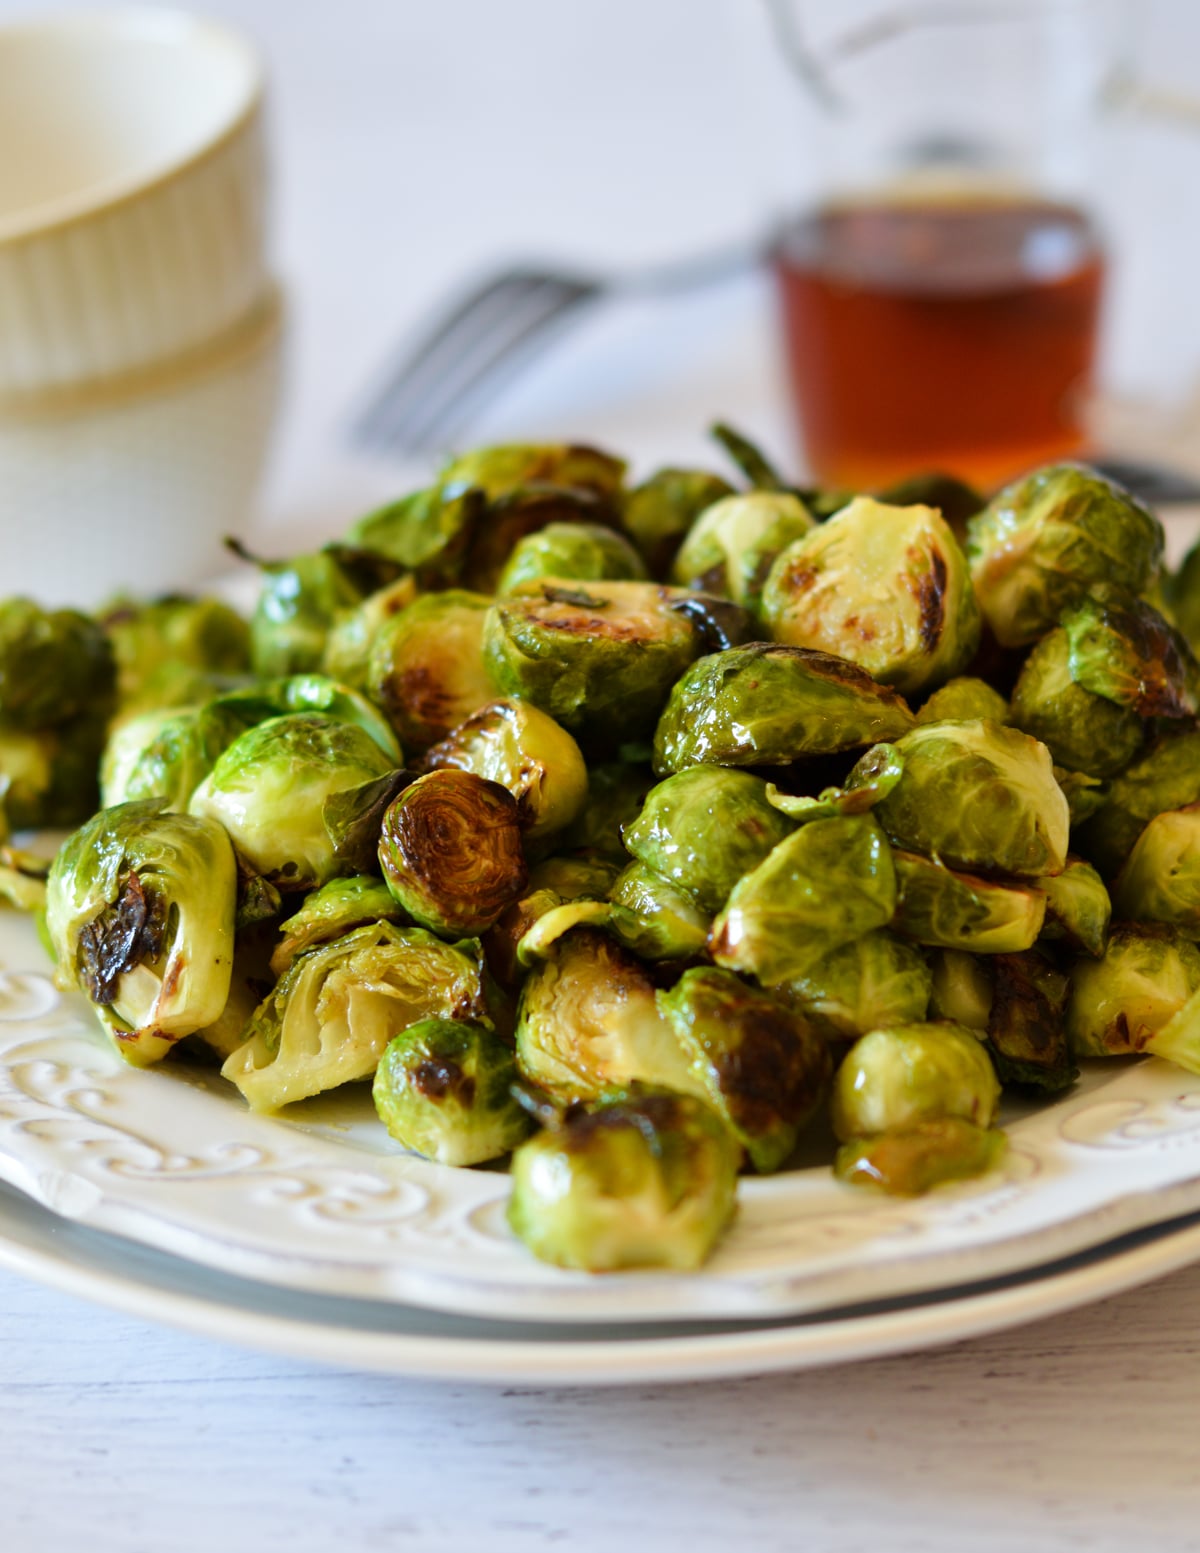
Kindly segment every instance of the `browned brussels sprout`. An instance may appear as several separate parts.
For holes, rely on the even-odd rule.
[[[1012,694],[1011,719],[1015,726],[1046,744],[1056,764],[1100,778],[1111,776],[1131,762],[1143,743],[1143,723],[1137,712],[1083,687],[1072,675],[1070,645],[1067,632],[1061,627],[1050,632],[1030,651]]]
[[[1003,1084],[1051,1092],[1068,1088],[1078,1076],[1066,1035],[1065,1016],[1071,981],[1037,949],[1022,953],[993,955],[988,960],[993,992],[987,1028],[987,1043],[997,1075]]]
[[[813,530],[814,520],[800,500],[790,492],[758,491],[727,497],[704,511],[690,530],[672,565],[672,579],[681,586],[727,597],[755,614],[759,611],[765,581],[778,555],[791,543]]]
[[[1197,687],[1200,669],[1186,641],[1151,604],[1107,587],[1098,589],[1060,617],[1068,645],[1071,678],[1078,686],[1144,718],[1193,718],[1198,710]]]
[[[928,946],[971,953],[1015,953],[1032,947],[1043,928],[1047,899],[1041,891],[1028,885],[1002,884],[950,869],[937,860],[898,850],[893,859],[898,893],[893,928],[902,934]]]
[[[1187,1004],[1200,986],[1200,949],[1173,929],[1159,924],[1120,923],[1113,926],[1103,958],[1078,960],[1071,973],[1071,989],[1066,1018],[1068,1037],[1075,1057],[1103,1057],[1155,1050],[1155,1038]]]
[[[378,632],[371,650],[366,691],[386,712],[407,751],[421,751],[449,735],[466,717],[493,699],[496,691],[483,660],[483,631],[491,600],[482,595],[455,589],[423,595],[387,621]]]
[[[371,653],[376,639],[388,621],[414,601],[418,592],[415,578],[409,573],[371,594],[358,606],[338,613],[326,637],[321,666],[324,673],[336,681],[360,692],[366,691],[369,682]]]
[[[851,1140],[839,1147],[834,1168],[838,1178],[856,1186],[875,1186],[890,1194],[906,1196],[921,1195],[944,1183],[973,1178],[993,1171],[1004,1161],[1008,1142],[1002,1131],[982,1127],[958,1117],[941,1117],[920,1122],[904,1129]]]

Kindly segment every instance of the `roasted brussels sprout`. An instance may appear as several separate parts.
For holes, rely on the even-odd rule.
[[[280,940],[270,956],[270,971],[277,979],[287,972],[298,955],[318,944],[338,938],[358,927],[381,921],[404,923],[407,917],[383,881],[373,875],[332,879],[305,897],[299,909],[279,925]]]
[[[853,665],[824,653],[777,644],[753,644],[702,657],[676,682],[662,715],[654,739],[654,769],[662,776],[699,764],[734,766],[786,764],[805,755],[834,753],[877,741],[897,739],[915,724],[904,699]]]
[[[360,728],[317,713],[299,713],[268,719],[239,736],[224,752],[190,799],[190,813],[218,821],[228,832],[240,856],[250,869],[285,891],[308,890],[347,870],[339,860],[325,823],[324,809],[327,798],[390,773],[394,766],[372,737]]]
[[[1068,1088],[1078,1077],[1066,1035],[1065,1012],[1071,981],[1038,949],[1022,953],[994,955],[987,961],[993,987],[987,1029],[987,1043],[997,1075],[1003,1084],[1051,1092]]]
[[[562,1102],[598,1099],[608,1092],[635,1082],[658,1084],[683,1092],[696,1089],[689,1058],[655,1000],[655,986],[643,964],[604,933],[594,928],[577,928],[559,941],[557,957],[532,969],[524,985],[518,1012],[516,1039],[517,1061],[523,1075]]]
[[[928,698],[917,713],[916,718],[918,726],[937,722],[987,720],[998,723],[1010,722],[1009,707],[1004,697],[984,680],[965,676],[951,679]]]
[[[893,858],[897,893],[893,927],[902,934],[928,946],[977,953],[1012,953],[1033,947],[1042,929],[1046,910],[1046,897],[1037,887],[1001,884],[948,868],[938,860],[898,850]]]
[[[946,1020],[986,1034],[990,1018],[993,995],[993,979],[989,968],[993,957],[944,948],[931,956],[932,986],[928,1015],[932,1020]]]
[[[372,589],[364,585],[332,550],[324,550],[278,563],[261,563],[263,582],[251,623],[252,666],[256,674],[268,678],[320,669],[323,660],[326,636],[339,613],[357,606]]]
[[[936,723],[915,729],[896,743],[904,762],[901,780],[872,810],[891,839],[903,848],[936,856],[955,868],[993,870],[1030,877],[1059,872],[1065,863],[1069,828],[1068,804],[1054,777],[1052,762],[1045,746],[1020,731],[985,721]]]
[[[1011,698],[1011,719],[1015,726],[1046,744],[1056,764],[1101,778],[1113,775],[1132,761],[1143,743],[1143,723],[1138,713],[1084,688],[1072,677],[1068,633],[1060,627],[1048,633],[1032,650],[1024,664]]]
[[[737,882],[722,913],[715,919],[708,943],[716,964],[752,975],[767,986],[799,978],[839,946],[889,922],[896,906],[896,881],[890,849],[879,827],[869,815],[811,821],[779,843],[760,865]]]
[[[1112,887],[1112,904],[1118,916],[1129,921],[1158,922],[1173,926],[1192,939],[1200,938],[1200,803],[1156,815],[1141,832]]]
[[[139,1067],[160,1060],[179,1039],[212,1023],[221,1014],[229,992],[232,966],[236,876],[234,852],[222,827],[210,820],[169,813],[161,801],[153,800],[102,810],[71,836],[57,853],[47,881],[46,930],[57,962],[56,981],[63,990],[79,990],[88,997],[122,1057]]]
[[[557,722],[529,702],[508,698],[494,700],[474,713],[426,753],[424,764],[429,770],[454,769],[470,772],[505,786],[516,801],[528,845],[537,845],[566,828],[580,813],[588,801],[588,771],[576,741]]]
[[[687,970],[670,991],[658,993],[658,1000],[692,1065],[706,1098],[740,1140],[756,1170],[765,1173],[778,1169],[794,1151],[800,1132],[823,1100],[831,1072],[827,1047],[796,1010],[769,994],[751,986],[729,971],[710,966]]]
[[[699,470],[665,468],[657,471],[626,494],[622,516],[622,526],[644,558],[651,576],[664,580],[669,573],[673,556],[697,517],[710,506],[733,493],[732,487],[720,476]]]
[[[511,1093],[518,1074],[511,1048],[491,1028],[454,1019],[434,1018],[419,1021],[389,1041],[375,1074],[373,1092],[375,1106],[390,1135],[406,1148],[442,1164],[460,1166],[480,1164],[507,1154],[528,1136],[534,1123]]]
[[[478,448],[452,459],[440,472],[441,485],[480,488],[491,503],[531,485],[588,491],[615,501],[620,492],[626,467],[625,461],[585,444],[509,444]]]
[[[99,711],[102,717],[111,703],[117,679],[113,651],[102,627],[90,618],[73,610],[46,611],[29,599],[15,597],[0,601],[0,720],[14,730],[30,732],[67,722],[82,714]]]
[[[185,677],[238,676],[249,672],[251,665],[250,626],[234,608],[212,597],[170,596],[146,603],[127,600],[116,600],[100,618],[110,641],[118,670],[118,697],[122,710],[139,709],[146,695],[155,706],[169,704],[158,695],[164,668],[179,672]]]
[[[652,788],[638,817],[623,828],[625,848],[637,860],[687,893],[709,915],[721,909],[737,881],[760,863],[795,828],[790,820],[768,801],[766,781],[752,773],[713,766],[694,766],[672,775]]]
[[[386,811],[379,846],[379,862],[390,893],[417,923],[451,938],[480,933],[494,924],[506,906],[520,897],[528,878],[521,842],[521,818],[517,802],[504,786],[468,772],[449,769],[427,773],[405,788]]]
[[[1154,741],[1142,755],[1112,780],[1105,803],[1078,830],[1078,849],[1092,862],[1105,879],[1115,877],[1146,824],[1159,813],[1184,808],[1200,800],[1200,731],[1191,730]]]
[[[636,582],[557,583],[544,580],[493,606],[486,621],[485,656],[495,681],[508,694],[523,696],[593,744],[635,740],[650,733],[672,686],[700,651],[696,629],[671,606],[671,593],[655,584]]]
[[[1200,987],[1200,948],[1167,926],[1118,922],[1112,927],[1103,958],[1078,960],[1071,971],[1071,989],[1065,1017],[1070,1046],[1076,1057],[1103,1057],[1153,1050],[1154,1038]]]
[[[837,1152],[834,1169],[837,1177],[853,1185],[878,1187],[892,1195],[920,1195],[939,1185],[983,1175],[1000,1166],[1007,1150],[1007,1137],[998,1130],[981,1127],[957,1117],[942,1117],[921,1122],[905,1129],[845,1142]]]
[[[925,1122],[955,1116],[985,1128],[994,1121],[1001,1089],[986,1049],[973,1031],[947,1021],[877,1028],[856,1042],[834,1076],[832,1120],[836,1135],[842,1141],[907,1129]]]
[[[885,929],[875,929],[828,953],[801,976],[784,983],[778,990],[799,1006],[812,1026],[827,1040],[853,1039],[879,1027],[920,1022],[926,1017],[931,995],[932,973],[921,949]]]
[[[1070,673],[1075,685],[1146,718],[1192,718],[1198,710],[1197,687],[1200,669],[1185,640],[1152,605],[1143,600],[1122,595],[1112,589],[1098,589],[1062,614],[1062,626],[1068,645]]]
[[[244,1041],[227,1059],[221,1073],[236,1085],[254,1111],[274,1111],[284,1105],[374,1074],[389,1040],[396,1032],[428,1018],[462,1019],[493,1025],[494,1012],[478,943],[450,945],[422,929],[375,922],[301,954],[255,1012]]]
[[[702,512],[685,539],[672,565],[672,580],[681,586],[726,597],[754,613],[758,612],[766,579],[779,553],[814,528],[814,520],[798,497],[783,491],[758,491],[727,497]]]
[[[704,953],[712,914],[702,909],[691,895],[644,864],[634,861],[614,881],[609,898],[615,908],[608,920],[609,929],[621,943],[644,959],[689,959]]]
[[[516,990],[524,975],[526,966],[518,961],[518,949],[534,925],[545,915],[563,904],[578,901],[604,902],[619,872],[616,864],[597,857],[560,857],[547,858],[531,869],[525,890],[520,899],[507,906],[483,940],[493,974],[504,987]]]
[[[1109,583],[1139,595],[1156,579],[1162,561],[1163,531],[1158,519],[1125,489],[1081,465],[1064,464],[1042,467],[1001,491],[968,525],[967,554],[977,597],[994,635],[1004,647],[1019,647],[1033,642],[1056,624],[1062,611],[1079,602],[1096,584]]]
[[[840,655],[904,693],[920,693],[961,672],[973,657],[980,639],[980,617],[963,554],[942,516],[930,507],[893,507],[859,496],[845,509],[786,548],[775,561],[762,592],[762,615],[774,640]]]
[[[320,667],[325,674],[341,685],[365,693],[369,686],[371,656],[376,638],[391,619],[416,600],[418,591],[415,578],[410,573],[368,596],[360,605],[342,612],[336,617],[327,634]]]
[[[647,571],[641,557],[629,540],[612,528],[601,524],[576,522],[572,523],[552,523],[520,539],[512,549],[497,581],[496,592],[503,596],[519,591],[522,585],[549,578],[585,581],[646,579]]]
[[[513,1186],[508,1209],[509,1224],[537,1258],[560,1266],[598,1272],[637,1267],[697,1268],[705,1261],[734,1214],[740,1146],[723,1122],[700,1100],[679,1094],[647,1094],[568,1115],[559,1126],[533,1137],[515,1151],[512,1163]]]
[[[352,526],[347,536],[348,543],[386,558],[407,571],[420,574],[427,584],[437,587],[450,585],[459,578],[467,547],[487,508],[484,493],[466,481],[444,481],[421,489],[365,515]]]
[[[1064,940],[1073,948],[1095,956],[1103,954],[1112,913],[1109,895],[1098,873],[1085,860],[1069,856],[1062,872],[1053,876],[1044,876],[1035,881],[1037,888],[1046,895],[1046,916],[1041,936],[1043,940]]]
[[[197,786],[211,771],[219,756],[252,722],[218,703],[168,712],[147,712],[120,724],[111,735],[101,762],[101,800],[104,807],[139,799],[162,797],[170,809],[185,811]]]
[[[371,698],[384,709],[407,751],[423,750],[449,735],[465,718],[495,698],[495,689],[483,659],[483,632],[490,600],[484,596],[459,589],[421,596],[382,625],[371,652],[366,689]]]

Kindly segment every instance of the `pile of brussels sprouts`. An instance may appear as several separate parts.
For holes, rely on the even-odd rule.
[[[717,428],[738,477],[671,467],[631,485],[622,461],[583,445],[491,447],[453,460],[432,485],[358,521],[339,544],[262,568],[262,591],[250,622],[211,598],[120,603],[98,620],[13,599],[0,608],[0,783],[10,826],[77,826],[48,869],[4,839],[0,891],[42,912],[61,985],[86,994],[118,1051],[134,1065],[207,1052],[254,1110],[267,1111],[367,1079],[384,1126],[403,1147],[452,1166],[512,1158],[511,1224],[538,1257],[573,1268],[697,1267],[732,1217],[738,1171],[776,1172],[831,1125],[839,1177],[906,1194],[992,1169],[1005,1149],[995,1121],[1002,1088],[1053,1095],[1073,1084],[1080,1059],[1152,1052],[1200,1072],[1200,674],[1188,638],[1200,625],[1200,557],[1167,576],[1159,520],[1128,493],[1079,465],[1041,468],[990,500],[936,476],[875,497],[791,488],[743,438]]]

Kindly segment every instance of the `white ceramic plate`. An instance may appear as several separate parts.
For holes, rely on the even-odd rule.
[[[502,1172],[457,1170],[416,1159],[392,1144],[375,1118],[365,1086],[293,1108],[286,1119],[255,1116],[216,1074],[179,1064],[133,1070],[110,1050],[83,1001],[56,995],[29,920],[5,912],[0,920],[0,1177],[58,1214],[233,1274],[303,1291],[391,1301],[496,1319],[585,1322],[769,1318],[946,1288],[1031,1268],[1200,1208],[1200,1081],[1156,1061],[1098,1064],[1068,1098],[1011,1118],[1009,1163],[995,1176],[910,1202],[838,1185],[825,1165],[743,1182],[737,1224],[703,1274],[572,1275],[537,1263],[509,1233],[503,1215],[509,1180]]]

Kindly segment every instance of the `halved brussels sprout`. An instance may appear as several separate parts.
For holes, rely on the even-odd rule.
[[[1200,670],[1185,640],[1151,604],[1107,588],[1098,589],[1060,617],[1068,644],[1071,677],[1079,687],[1144,717],[1193,718],[1197,710],[1197,684]]]
[[[416,600],[418,592],[415,578],[409,573],[371,594],[359,606],[340,612],[327,633],[320,667],[323,673],[341,685],[365,693],[369,685],[371,656],[375,640],[389,620]]]
[[[285,891],[308,890],[347,870],[337,857],[325,823],[324,808],[329,796],[354,788],[393,771],[393,764],[372,737],[358,727],[317,713],[297,713],[269,719],[244,732],[226,749],[190,799],[189,812],[222,823],[248,867]]]
[[[225,1062],[221,1073],[238,1088],[254,1111],[270,1111],[352,1081],[372,1077],[392,1035],[426,1018],[467,1019],[490,1025],[494,1022],[481,950],[475,941],[450,945],[422,929],[375,922],[301,954],[255,1012],[244,1041]]]
[[[1068,804],[1055,779],[1050,754],[1042,743],[1014,729],[985,721],[936,723],[915,730],[897,741],[904,767],[900,781],[872,811],[891,839],[903,848],[936,856],[955,868],[993,870],[1029,877],[1060,872],[1066,859],[1069,828]]]
[[[1015,726],[1047,745],[1056,764],[1101,778],[1115,774],[1132,760],[1143,743],[1143,723],[1138,713],[1086,689],[1072,678],[1068,633],[1059,626],[1037,643],[1025,661],[1013,692],[1010,717]]]
[[[323,550],[284,562],[262,564],[263,582],[251,622],[252,665],[257,676],[274,677],[320,669],[324,654],[326,635],[339,613],[357,606],[372,589],[364,585],[332,550]]]
[[[486,497],[469,482],[445,481],[418,490],[361,517],[347,533],[349,543],[379,555],[412,572],[419,573],[429,586],[447,586],[458,579],[468,545],[486,510]]]
[[[250,626],[234,608],[212,597],[170,596],[147,602],[119,599],[107,608],[100,618],[114,652],[118,673],[118,697],[123,709],[139,704],[148,684],[166,664],[199,676],[231,676],[249,673],[251,662]]]
[[[544,580],[493,606],[487,618],[484,653],[492,675],[505,692],[527,698],[568,728],[594,742],[631,741],[652,729],[672,686],[699,652],[697,631],[675,608],[669,591],[652,583],[602,581],[584,584]]]
[[[892,927],[902,934],[928,946],[974,953],[1013,953],[1033,947],[1042,929],[1046,910],[1046,898],[1040,889],[1012,884],[1001,884],[948,868],[938,860],[898,850],[894,854],[897,901]]]
[[[623,827],[637,817],[656,780],[649,766],[621,761],[591,764],[588,776],[588,800],[584,809],[556,840],[556,848],[563,852],[607,859],[623,866],[629,859],[622,840]]]
[[[1143,829],[1112,887],[1112,905],[1120,917],[1130,921],[1166,923],[1193,939],[1200,938],[1200,803],[1156,815]]]
[[[378,857],[389,891],[415,921],[437,933],[454,937],[483,932],[524,889],[528,877],[521,844],[521,820],[517,802],[505,787],[468,772],[450,769],[428,773],[405,788],[385,812]]]
[[[520,899],[507,906],[483,940],[491,969],[503,987],[515,990],[524,976],[526,967],[518,962],[518,947],[541,917],[563,904],[579,900],[603,902],[619,873],[617,865],[598,857],[559,857],[546,858],[531,869],[525,890]]]
[[[637,1082],[659,1084],[683,1092],[696,1089],[689,1058],[655,1000],[655,986],[644,965],[600,930],[578,927],[559,941],[557,958],[533,968],[524,985],[519,1006],[516,1039],[517,1061],[523,1075],[562,1102],[598,1099],[607,1092]]]
[[[277,979],[285,975],[298,955],[319,944],[338,938],[358,927],[381,921],[404,923],[407,917],[383,881],[371,875],[332,879],[305,897],[298,911],[279,924],[280,941],[270,956],[270,971]]]
[[[666,468],[657,471],[626,494],[621,525],[644,558],[651,576],[662,579],[668,576],[675,551],[699,515],[714,503],[733,493],[733,488],[720,476],[701,470]]]
[[[560,1126],[537,1135],[516,1149],[512,1163],[513,1186],[508,1208],[508,1223],[536,1257],[559,1266],[599,1272],[643,1266],[692,1271],[705,1261],[734,1214],[740,1147],[723,1122],[700,1100],[679,1094],[648,1094],[566,1116]]]
[[[1024,953],[992,955],[988,963],[993,989],[987,1029],[989,1049],[997,1075],[1004,1085],[1054,1092],[1069,1087],[1077,1077],[1065,1028],[1065,1011],[1070,991],[1070,981],[1044,954],[1036,949]]]
[[[875,929],[825,955],[803,975],[792,979],[776,989],[798,1005],[814,1028],[828,1040],[852,1039],[884,1026],[921,1022],[926,1016],[931,996],[932,974],[922,949],[885,929]]]
[[[831,1117],[836,1136],[842,1141],[911,1128],[925,1122],[955,1116],[987,1129],[994,1120],[1000,1096],[1000,1085],[985,1047],[971,1030],[945,1021],[884,1027],[871,1032],[855,1043],[839,1068],[834,1080]]]
[[[1007,1152],[1007,1139],[1002,1131],[981,1127],[957,1117],[943,1117],[922,1122],[906,1129],[848,1141],[838,1149],[834,1169],[837,1177],[853,1185],[878,1187],[893,1195],[921,1195],[942,1184],[977,1177],[998,1168]]]
[[[928,506],[894,507],[859,496],[842,511],[786,548],[774,563],[762,593],[762,615],[774,640],[839,655],[904,693],[919,693],[941,683],[966,668],[980,643],[980,617],[962,550],[939,513]]]
[[[622,871],[612,886],[609,898],[615,909],[607,922],[611,932],[626,947],[645,959],[689,959],[704,953],[712,914],[703,910],[689,894],[644,864],[635,861]]]
[[[1002,724],[1010,721],[1009,706],[1004,697],[983,679],[967,676],[959,676],[951,679],[929,696],[916,715],[917,725],[923,725],[943,721],[963,721],[986,720]]]
[[[491,601],[484,595],[453,589],[421,596],[382,625],[371,652],[366,691],[384,710],[407,750],[423,750],[444,738],[467,717],[494,698],[495,689],[483,658],[484,627]]]
[[[837,947],[889,922],[896,907],[896,881],[890,846],[870,815],[814,820],[780,842],[761,864],[736,884],[722,913],[715,919],[708,943],[716,964],[752,975],[767,986],[800,978]]]
[[[794,828],[792,822],[768,801],[766,781],[752,773],[712,766],[694,766],[672,775],[652,788],[638,817],[623,828],[623,840],[630,855],[681,889],[710,915],[722,908],[737,880],[756,867]]]
[[[1103,954],[1112,913],[1109,895],[1097,871],[1082,859],[1069,856],[1062,872],[1054,876],[1043,876],[1034,882],[1046,897],[1046,917],[1041,936],[1043,940],[1065,940],[1071,947],[1095,956]]]
[[[827,1048],[799,1013],[771,995],[747,984],[732,972],[711,966],[687,970],[670,991],[658,993],[658,1000],[691,1063],[708,1101],[730,1126],[759,1173],[777,1170],[794,1151],[800,1132],[823,1100],[831,1071]]]
[[[1103,958],[1078,960],[1071,971],[1071,989],[1066,1016],[1067,1035],[1075,1057],[1105,1057],[1143,1051],[1200,986],[1200,948],[1167,926],[1119,922],[1112,927]]]
[[[913,716],[901,697],[852,664],[820,652],[777,644],[751,644],[702,657],[674,685],[654,737],[654,768],[662,776],[700,763],[733,766],[786,764],[806,755],[834,753],[881,740],[894,740],[914,726]]]
[[[66,722],[80,715],[95,712],[106,715],[116,687],[116,665],[108,637],[99,623],[74,610],[47,611],[27,598],[13,597],[0,601],[0,720],[15,730],[30,732]]]
[[[46,930],[57,962],[56,983],[64,990],[79,990],[88,997],[122,1057],[139,1067],[162,1059],[178,1040],[212,1023],[221,1014],[229,992],[232,966],[236,880],[234,853],[222,826],[209,820],[167,812],[162,801],[153,800],[102,810],[71,836],[57,853],[47,881]]]
[[[565,828],[577,817],[588,801],[588,772],[577,743],[556,721],[530,703],[510,697],[492,701],[472,714],[424,756],[426,769],[459,769],[493,781],[508,789],[516,800],[528,844],[537,844]]]
[[[519,591],[522,585],[546,578],[570,579],[584,581],[646,579],[647,571],[641,557],[629,540],[612,528],[601,524],[578,522],[569,523],[555,522],[521,538],[513,547],[496,583],[496,593],[501,597]]]
[[[1043,467],[1005,488],[968,525],[967,553],[980,606],[997,640],[1007,648],[1028,645],[1056,625],[1063,610],[1080,601],[1095,584],[1109,583],[1140,595],[1154,582],[1162,561],[1163,531],[1158,519],[1126,490],[1085,467],[1070,463]]]
[[[789,491],[758,491],[726,497],[703,511],[687,535],[672,564],[671,579],[680,586],[727,597],[755,614],[759,611],[765,581],[779,553],[814,528],[814,520],[800,499]]]
[[[928,1013],[930,1020],[946,1020],[986,1034],[990,1020],[993,995],[993,982],[990,966],[994,956],[973,954],[964,951],[944,949],[931,956],[932,990]]]
[[[1200,731],[1192,730],[1156,740],[1142,755],[1112,780],[1104,805],[1084,823],[1078,834],[1078,850],[1086,856],[1107,880],[1116,875],[1146,824],[1159,813],[1181,809],[1200,801]]]
[[[446,1165],[469,1166],[496,1159],[510,1152],[529,1135],[534,1123],[511,1093],[518,1076],[512,1050],[493,1029],[455,1019],[431,1018],[416,1023],[389,1041],[372,1081],[374,1104],[390,1135],[407,1149]]]

